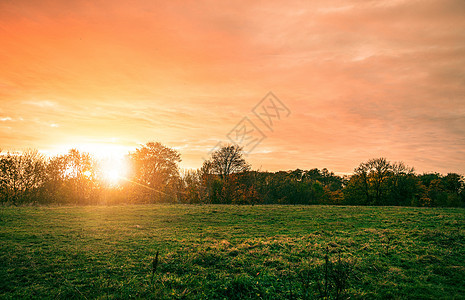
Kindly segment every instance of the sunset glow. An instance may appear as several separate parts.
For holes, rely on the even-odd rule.
[[[4,151],[34,148],[51,155],[76,148],[103,158],[108,156],[120,158],[140,145],[150,141],[158,141],[179,151],[182,157],[181,168],[198,168],[219,141],[229,142],[228,134],[247,116],[266,136],[247,157],[254,169],[274,171],[296,169],[327,168],[338,173],[350,173],[361,162],[379,156],[394,161],[403,161],[420,172],[465,172],[465,4],[460,0],[406,1],[273,1],[261,2],[239,1],[229,2],[207,1],[70,1],[0,1],[0,149]],[[265,127],[252,111],[269,91],[273,92],[290,111],[290,115],[275,122],[273,128]],[[114,185],[124,176],[124,167],[115,163],[105,167],[106,178]]]
[[[67,153],[70,149],[76,149],[83,153],[87,153],[91,154],[94,158],[99,159],[111,159],[120,160],[131,151],[133,150],[132,148],[114,143],[82,143],[74,145],[70,144],[59,145],[54,148],[49,152],[45,153],[50,155],[61,154]]]
[[[102,175],[103,179],[107,184],[111,186],[115,186],[123,182],[127,175],[127,165],[125,160],[121,157],[117,158],[113,157],[115,158],[103,160],[99,165]]]

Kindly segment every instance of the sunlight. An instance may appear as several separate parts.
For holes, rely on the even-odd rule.
[[[128,152],[133,150],[133,147],[130,147],[115,143],[111,142],[107,143],[87,143],[67,144],[63,144],[56,147],[58,153],[67,153],[71,149],[76,149],[81,152],[90,153],[94,157],[98,159],[117,158],[123,158]]]
[[[83,153],[89,153],[97,162],[97,170],[93,171],[89,170],[82,173],[85,177],[89,178],[95,175],[103,181],[107,185],[113,187],[117,186],[124,181],[128,174],[128,164],[125,157],[132,149],[129,147],[112,143],[80,143],[76,145],[61,145],[55,148],[61,153],[65,154],[71,149],[76,149]],[[65,177],[75,177],[77,171],[71,166],[65,170]]]
[[[75,175],[76,173],[75,168],[71,167],[73,166],[68,166],[64,171],[64,176],[67,178],[75,177],[77,175]]]
[[[116,158],[118,157],[114,157],[112,158],[107,158],[102,160],[100,164],[100,170],[104,181],[111,186],[115,186],[119,184],[124,180],[127,175],[127,163],[123,157]]]
[[[64,176],[67,178],[76,178],[80,176],[79,173],[79,172],[74,166],[70,165],[68,165],[64,172]],[[91,170],[87,170],[83,172],[82,171],[82,175],[87,178],[91,178],[93,173],[92,172]]]

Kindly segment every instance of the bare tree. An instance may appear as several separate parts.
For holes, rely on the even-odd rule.
[[[242,148],[237,145],[229,145],[221,148],[213,153],[211,159],[204,162],[204,166],[209,165],[213,173],[219,175],[223,179],[227,178],[230,174],[243,172],[250,170],[250,166],[243,157]]]

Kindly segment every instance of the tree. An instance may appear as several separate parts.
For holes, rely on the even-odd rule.
[[[243,157],[242,150],[241,146],[235,145],[228,145],[230,146],[225,146],[218,150],[213,153],[211,159],[208,161],[204,162],[204,164],[210,164],[213,173],[219,175],[223,180],[228,178],[229,174],[238,173],[250,170],[250,166]]]
[[[420,201],[422,185],[419,179],[414,173],[414,169],[407,166],[402,162],[396,162],[392,163],[383,158],[376,158],[360,164],[354,171],[354,175],[350,177],[349,181],[344,189],[344,195],[347,203],[351,204],[374,205],[422,205],[428,201]]]
[[[414,174],[414,168],[408,167],[402,162],[398,162],[393,164],[388,181],[388,188],[389,196],[387,200],[386,205],[414,205],[417,201],[419,194],[419,189],[420,185],[418,177]]]
[[[131,180],[135,184],[134,188],[136,192],[136,197],[142,197],[149,202],[167,200],[170,198],[176,197],[174,189],[179,179],[179,173],[178,164],[181,160],[180,155],[177,151],[165,146],[158,142],[150,142],[137,149],[129,155],[130,161],[132,168]]]
[[[11,203],[16,205],[28,202],[32,203],[39,200],[40,193],[40,189],[45,179],[45,158],[36,150],[27,150],[22,153],[8,153],[0,157],[0,187],[2,202]]]
[[[204,187],[202,183],[202,178],[200,170],[188,170],[183,172],[182,179],[182,191],[181,195],[182,199],[182,202],[187,203],[202,203],[204,199]]]
[[[202,184],[204,188],[205,199],[210,203],[246,203],[247,201],[243,199],[247,193],[256,196],[256,191],[252,192],[253,188],[246,187],[241,177],[234,176],[249,171],[250,166],[243,157],[242,148],[237,145],[227,145],[212,153],[211,159],[205,161],[199,171]]]
[[[465,184],[463,176],[460,175],[456,173],[448,173],[447,175],[443,177],[444,187],[445,185],[446,190],[452,193],[459,195],[460,193],[463,189]]]
[[[464,177],[461,175],[454,173],[449,173],[442,178],[444,185],[446,191],[447,191],[448,195],[447,206],[463,206],[463,195],[463,191],[465,186]]]
[[[384,158],[378,158],[376,159],[371,159],[366,162],[362,163],[354,170],[354,174],[349,182],[346,194],[348,195],[349,202],[359,202],[356,204],[382,205],[385,199],[387,188],[387,180],[392,172],[392,164]],[[353,199],[361,196],[363,195],[364,200],[355,200]]]
[[[379,205],[383,204],[383,198],[385,190],[385,186],[384,184],[389,176],[389,172],[392,170],[392,166],[389,161],[386,160],[386,158],[378,158],[376,159],[371,159],[366,163],[371,176],[374,190],[374,204]]]
[[[88,153],[81,152],[76,149],[71,149],[67,154],[56,156],[50,159],[47,165],[46,172],[47,180],[45,186],[48,196],[56,202],[61,202],[77,204],[88,204],[97,201],[99,196],[97,192],[99,187],[97,171],[97,161]]]
[[[372,200],[369,185],[369,167],[366,163],[362,163],[354,170],[354,174],[351,178],[345,191],[347,196],[346,197],[349,201],[350,204],[371,204]]]

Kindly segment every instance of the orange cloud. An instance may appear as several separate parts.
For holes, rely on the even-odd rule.
[[[465,173],[465,87],[464,82],[465,58],[465,6],[461,0],[411,1],[312,1],[270,1],[261,3],[202,1],[187,3],[183,1],[81,1],[4,1],[0,3],[0,143],[1,149],[17,149],[31,147],[52,151],[63,145],[98,143],[130,148],[154,139],[180,150],[186,167],[198,167],[209,150],[220,140],[227,141],[226,134],[271,90],[291,109],[291,116],[277,123],[272,132],[264,130],[267,137],[248,157],[255,167],[269,170],[322,167],[341,172],[349,172],[362,161],[382,155],[392,160],[402,160],[422,171],[456,172]]]

